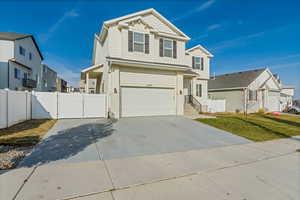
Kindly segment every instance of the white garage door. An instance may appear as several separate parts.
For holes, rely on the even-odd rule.
[[[268,101],[268,109],[270,112],[275,111],[279,111],[280,109],[280,99],[279,92],[275,92],[271,91],[269,92]]]
[[[166,115],[176,115],[175,93],[174,89],[158,88],[148,88],[126,87],[121,87],[121,117],[136,116],[143,116]]]

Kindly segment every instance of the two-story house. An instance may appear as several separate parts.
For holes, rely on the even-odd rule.
[[[7,88],[14,90],[34,90],[41,91],[41,64],[43,57],[39,48],[33,36],[28,34],[21,34],[6,32],[0,32],[0,89]]]
[[[57,92],[61,92],[66,93],[67,91],[67,85],[68,85],[67,81],[66,81],[63,79],[57,76],[56,81],[56,90]]]
[[[207,81],[209,78],[209,61],[212,56],[206,49],[199,45],[193,48],[186,50],[186,43],[190,38],[154,9],[148,9],[135,13],[131,14],[104,22],[100,33],[95,35],[94,39],[93,60],[93,65],[81,71],[81,88],[85,87],[85,92],[90,92],[90,79],[95,80],[95,92],[107,94],[107,108],[109,115],[116,118],[130,116],[173,115],[184,115],[184,104],[192,103],[200,111],[205,111],[207,98]]]
[[[57,82],[56,84],[57,76],[57,72],[52,69],[47,65],[46,64],[42,64],[42,70],[41,81],[42,79],[41,87],[41,91],[48,92],[55,92],[57,89]]]

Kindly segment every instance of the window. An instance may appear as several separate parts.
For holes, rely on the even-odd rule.
[[[32,53],[30,51],[29,56],[29,60],[32,60]]]
[[[25,80],[28,79],[28,75],[25,71],[23,77]]]
[[[21,46],[19,46],[19,54],[25,56],[25,48],[24,48]]]
[[[164,39],[163,44],[163,56],[168,57],[172,57],[173,49],[173,41],[171,40]]]
[[[200,84],[196,84],[196,96],[201,97],[202,97],[202,85]]]
[[[249,90],[248,100],[251,101],[257,101],[257,90]]]
[[[133,32],[133,50],[139,52],[144,52],[145,40],[144,40],[145,38],[143,33]]]
[[[202,57],[193,57],[194,61],[193,60],[194,64],[193,65],[193,69],[199,69],[204,70],[204,58]]]
[[[194,61],[195,65],[194,63],[194,69],[200,69],[201,62],[201,58],[199,57],[194,57]]]
[[[14,69],[14,75],[15,79],[20,79],[21,77],[21,71],[19,69],[15,68]]]

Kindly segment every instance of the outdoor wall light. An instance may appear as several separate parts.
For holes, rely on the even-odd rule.
[[[180,89],[179,94],[182,95],[182,90],[181,91]]]
[[[114,93],[117,94],[117,90],[118,89],[114,88]]]

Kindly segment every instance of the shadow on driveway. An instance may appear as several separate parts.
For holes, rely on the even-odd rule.
[[[58,131],[42,140],[28,156],[20,163],[19,167],[29,167],[46,164],[55,161],[69,158],[83,151],[87,147],[96,142],[100,139],[106,137],[110,135],[114,132],[113,125],[114,121],[108,120],[103,121],[99,120],[100,121],[94,121],[89,123],[85,123],[74,127],[63,130]]]

